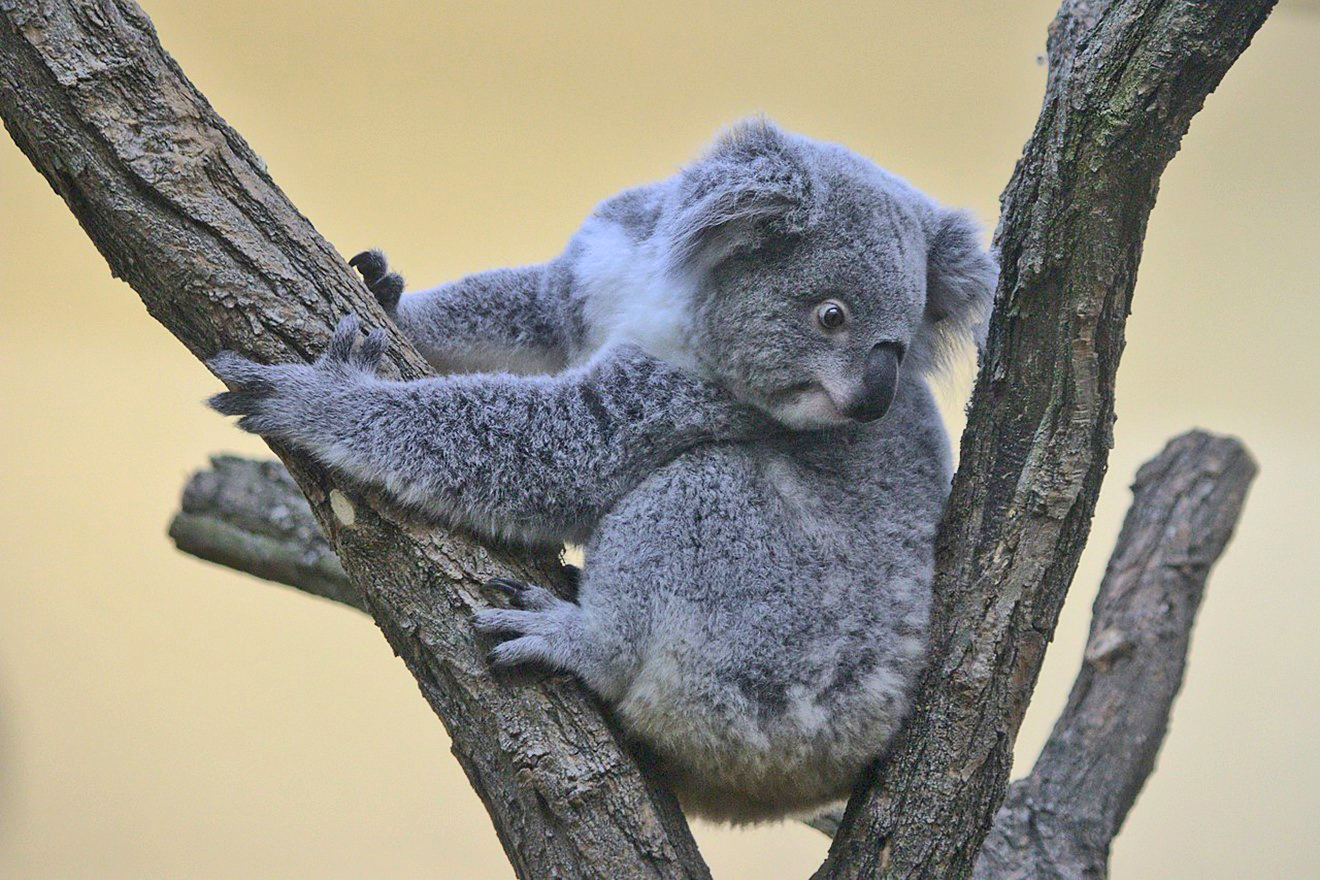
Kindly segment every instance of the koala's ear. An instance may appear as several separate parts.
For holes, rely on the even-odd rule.
[[[975,221],[965,212],[939,210],[928,239],[927,296],[923,333],[933,361],[939,361],[946,350],[970,339],[975,342],[979,353],[983,348],[998,275],[998,267],[994,258],[981,244],[981,230]]]
[[[668,228],[673,268],[708,270],[738,250],[758,247],[771,234],[790,234],[805,229],[812,191],[810,178],[787,135],[765,120],[753,120],[734,127],[717,141],[708,154],[681,174]]]

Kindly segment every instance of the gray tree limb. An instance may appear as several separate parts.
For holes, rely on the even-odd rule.
[[[1084,660],[1066,706],[1030,775],[1012,785],[982,848],[973,876],[979,880],[1059,880],[1107,877],[1110,844],[1154,766],[1182,680],[1192,630],[1209,573],[1231,537],[1257,469],[1246,449],[1238,441],[1194,431],[1172,440],[1160,454],[1141,468],[1132,487],[1134,496],[1096,598]]]
[[[1013,744],[1087,534],[1111,444],[1115,376],[1147,221],[1161,174],[1195,114],[1269,14],[1274,0],[1065,0],[1050,32],[1048,82],[1041,116],[1001,200],[997,237],[1002,275],[986,354],[969,409],[959,468],[939,538],[932,661],[917,698],[914,716],[871,786],[853,797],[818,880],[890,878],[958,878],[968,876],[1006,790]]]
[[[407,379],[427,374],[426,363],[392,327],[355,275],[275,185],[257,154],[217,115],[161,47],[148,17],[130,0],[0,0],[0,116],[13,139],[74,213],[115,274],[133,286],[150,313],[200,358],[226,347],[264,362],[304,360],[323,349],[336,319],[351,310],[392,333],[388,370]],[[483,604],[479,585],[495,574],[553,584],[559,579],[557,561],[515,557],[455,535],[409,523],[335,485],[331,475],[287,449],[277,449],[367,607],[449,731],[455,753],[488,811],[519,877],[702,878],[710,876],[673,797],[646,777],[578,684],[562,676],[516,685],[492,677],[467,617]]]

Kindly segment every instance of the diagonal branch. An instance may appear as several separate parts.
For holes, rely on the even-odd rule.
[[[1182,682],[1191,633],[1209,573],[1231,537],[1257,468],[1238,441],[1194,431],[1172,440],[1158,456],[1140,469],[1133,487],[1134,497],[1097,596],[1084,661],[1066,706],[1030,775],[1012,786],[981,851],[974,874],[977,880],[1040,880],[1107,877],[1110,844],[1151,771],[1166,732],[1172,706]]]
[[[262,361],[304,360],[324,346],[336,318],[352,310],[391,331],[393,374],[407,378],[426,374],[425,362],[391,327],[348,267],[274,184],[258,156],[212,109],[161,47],[149,19],[131,0],[0,0],[0,115],[14,140],[72,211],[116,274],[134,287],[150,313],[199,357],[227,347]],[[456,754],[482,800],[520,877],[700,878],[709,876],[674,799],[647,780],[576,683],[559,676],[516,687],[492,678],[466,618],[480,602],[479,583],[496,574],[555,583],[555,561],[523,558],[480,546],[466,538],[408,524],[335,486],[332,476],[286,449],[277,449],[374,618],[449,731]]]
[[[1111,444],[1114,380],[1147,220],[1161,176],[1194,115],[1268,15],[1274,0],[1066,0],[1050,32],[1048,86],[1037,127],[1004,193],[997,239],[1003,269],[988,349],[969,411],[960,464],[939,542],[932,662],[916,702],[916,714],[870,788],[853,797],[818,880],[887,877],[957,878],[967,876],[1006,790],[1012,746],[1087,534]]]

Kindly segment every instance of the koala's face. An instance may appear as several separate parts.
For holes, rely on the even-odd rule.
[[[873,420],[883,416],[894,396],[903,360],[921,325],[926,297],[926,238],[914,209],[874,188],[861,186],[834,193],[828,211],[805,233],[765,238],[757,247],[733,254],[713,268],[703,294],[696,327],[705,368],[736,395],[791,429],[815,429]]]

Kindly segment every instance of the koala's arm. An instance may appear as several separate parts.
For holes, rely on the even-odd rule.
[[[389,271],[383,254],[376,250],[357,255],[351,260],[392,320],[437,370],[446,373],[482,372],[547,373],[563,370],[573,346],[574,323],[568,315],[571,274],[565,257],[540,265],[481,272],[431,289],[402,295],[403,277]]]
[[[295,445],[363,484],[383,490],[405,504],[494,537],[530,543],[582,542],[617,499],[686,449],[709,441],[746,439],[767,430],[763,419],[715,387],[628,347],[613,348],[583,367],[554,376],[462,375],[403,382],[385,381],[373,374],[384,348],[384,335],[377,330],[356,347],[357,321],[351,316],[340,323],[325,354],[313,365],[259,365],[230,352],[217,355],[209,365],[233,389],[212,399],[211,405],[222,413],[242,416],[239,427]]]

